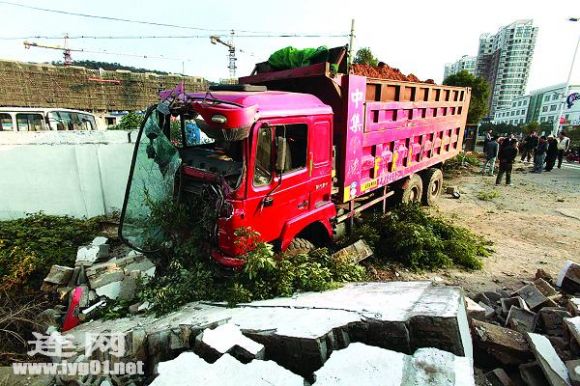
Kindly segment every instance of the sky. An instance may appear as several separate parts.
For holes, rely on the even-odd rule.
[[[236,48],[245,51],[237,53],[237,76],[249,75],[256,62],[266,61],[271,53],[286,46],[301,48],[324,45],[331,47],[347,44],[349,37],[327,37],[332,34],[349,35],[352,19],[356,20],[354,48],[369,47],[378,58],[405,73],[413,73],[421,79],[431,78],[441,83],[445,63],[452,62],[464,55],[477,55],[479,34],[487,32],[495,33],[500,27],[519,19],[532,19],[539,30],[527,91],[566,81],[576,43],[580,36],[580,22],[572,23],[567,18],[580,16],[580,0],[527,1],[515,0],[488,0],[484,1],[452,0],[427,1],[411,0],[397,2],[362,0],[351,2],[319,0],[265,1],[254,0],[236,1],[215,0],[209,1],[118,1],[14,0],[10,2],[38,7],[199,28],[204,30],[164,27],[56,14],[21,8],[0,2],[0,59],[34,62],[48,62],[62,59],[61,51],[37,48],[24,49],[23,39],[9,40],[5,38],[30,36],[99,35],[113,36],[128,35],[203,35],[203,38],[123,40],[69,40],[69,48],[171,58],[171,60],[76,52],[72,52],[73,60],[92,60],[118,62],[122,64],[179,73],[200,76],[216,81],[229,76],[226,46],[211,45],[208,35],[217,34],[226,35],[231,28],[241,35],[247,30],[276,36],[285,33],[327,35],[314,38],[250,37],[237,37],[234,41]],[[580,84],[580,57],[573,68],[572,84]],[[63,45],[63,40],[28,39],[42,44]]]

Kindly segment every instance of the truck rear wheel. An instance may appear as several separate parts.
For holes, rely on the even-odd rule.
[[[293,239],[286,249],[285,253],[290,256],[294,256],[300,254],[306,254],[315,249],[314,244],[308,240],[298,237]]]
[[[423,195],[423,184],[422,180],[417,174],[412,175],[404,188],[400,188],[397,193],[398,203],[406,204],[415,203],[420,203]]]
[[[422,174],[423,180],[423,185],[425,188],[423,194],[422,201],[424,205],[430,206],[434,205],[441,194],[443,185],[443,175],[441,170],[437,168],[429,168]]]

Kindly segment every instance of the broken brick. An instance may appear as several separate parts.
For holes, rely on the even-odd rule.
[[[518,296],[514,296],[514,297],[505,298],[501,298],[500,301],[502,308],[503,312],[507,315],[507,314],[512,306],[515,306],[529,311],[529,308],[525,302],[522,298]]]
[[[44,282],[50,284],[63,285],[67,285],[71,278],[74,271],[74,268],[58,265],[52,265],[52,266],[47,276],[45,277]]]
[[[549,297],[556,295],[557,295],[557,292],[548,282],[541,278],[537,278],[533,283],[535,286],[544,296]]]
[[[520,308],[521,307],[512,306],[510,309],[506,319],[506,325],[516,331],[521,332],[519,333],[533,332],[535,328],[536,322],[536,313]]]
[[[486,309],[468,297],[465,297],[465,303],[467,315],[469,319],[485,320],[486,316]]]
[[[567,261],[562,269],[559,274],[556,283],[556,285],[565,291],[572,294],[576,293],[580,293],[580,265],[577,264],[571,261]]]
[[[545,333],[549,335],[558,336],[562,336],[564,329],[564,318],[568,318],[572,316],[566,309],[558,307],[543,307],[538,313],[540,323]]]
[[[492,357],[504,365],[511,365],[524,363],[532,356],[529,345],[524,337],[521,333],[489,323],[473,320],[472,323],[474,341],[478,347],[486,351]]]
[[[549,384],[541,368],[536,361],[520,365],[519,368],[520,375],[525,385],[530,386],[545,386]]]
[[[516,386],[508,375],[502,368],[497,368],[485,374],[485,377],[490,386]]]
[[[542,294],[536,286],[532,284],[529,284],[517,290],[514,294],[516,296],[520,296],[524,300],[531,310],[534,310],[545,304],[548,300],[546,296]]]

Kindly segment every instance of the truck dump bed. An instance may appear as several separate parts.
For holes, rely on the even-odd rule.
[[[383,187],[412,174],[442,162],[457,155],[461,150],[470,98],[470,89],[415,82],[396,81],[371,78],[350,74],[332,73],[330,63],[319,63],[310,66],[287,70],[258,73],[239,79],[240,83],[264,85],[270,89],[313,94],[332,107],[334,112],[334,139],[337,195],[334,199],[339,203],[344,203],[378,188]]]

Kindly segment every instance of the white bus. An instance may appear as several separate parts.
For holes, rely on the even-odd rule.
[[[39,108],[17,107],[0,107],[0,131],[37,131],[60,130],[97,130],[96,120],[94,115],[83,111],[60,108]]]

